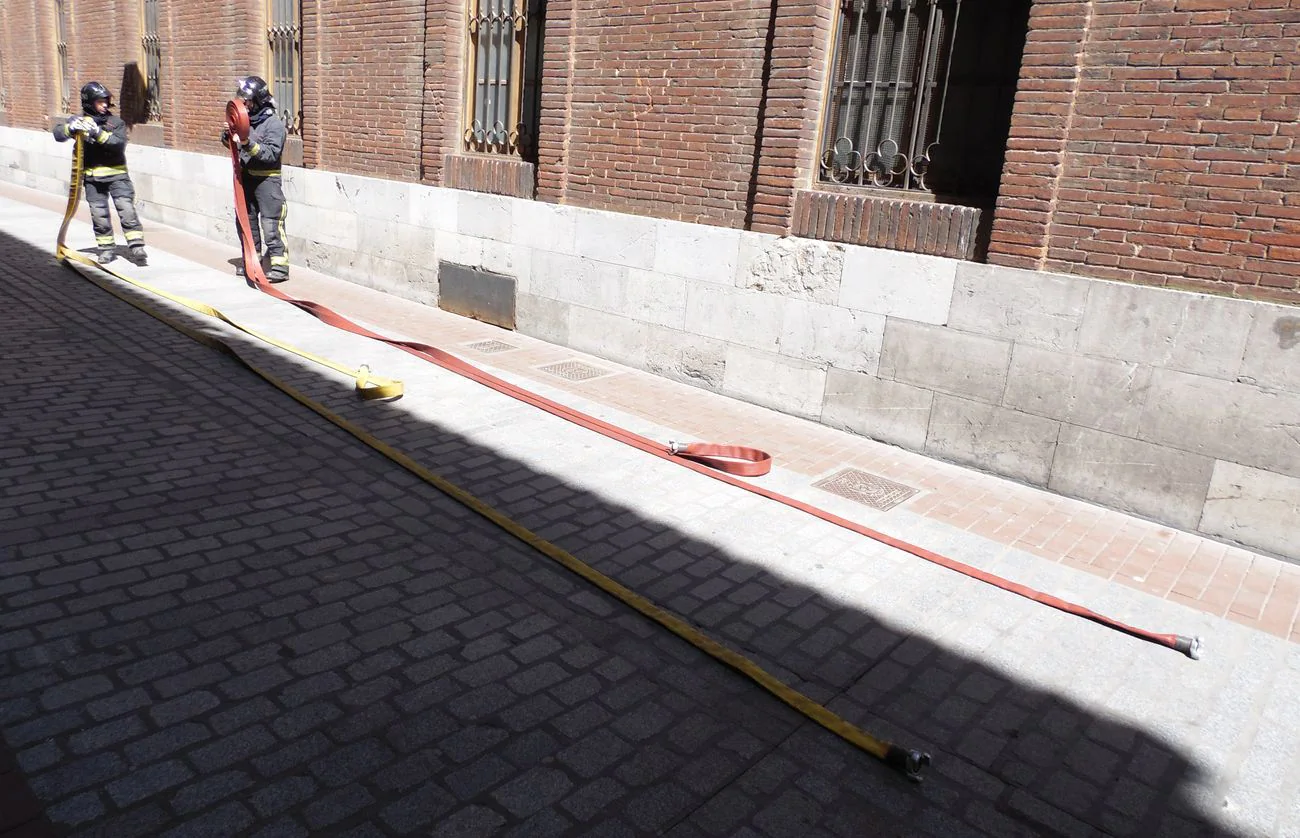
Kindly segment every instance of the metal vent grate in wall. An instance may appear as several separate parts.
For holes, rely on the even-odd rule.
[[[466,344],[466,348],[484,354],[491,354],[510,351],[518,348],[516,346],[500,341],[493,339],[489,339]]]
[[[611,370],[605,369],[578,361],[566,361],[538,367],[541,371],[569,381],[585,381],[613,374]]]
[[[814,487],[881,511],[886,511],[915,495],[918,490],[861,470],[848,468],[813,484]]]

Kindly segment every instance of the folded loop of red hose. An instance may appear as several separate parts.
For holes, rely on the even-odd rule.
[[[732,475],[748,477],[756,477],[768,474],[771,469],[771,456],[766,452],[756,448],[734,445],[725,445],[709,443],[692,443],[683,445],[675,442],[669,442],[669,452],[675,455]]]

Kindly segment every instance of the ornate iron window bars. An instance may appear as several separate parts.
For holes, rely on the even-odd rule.
[[[962,0],[842,0],[834,66],[834,87],[828,99],[820,173],[823,180],[841,184],[928,191],[931,165],[940,149],[950,63]]]

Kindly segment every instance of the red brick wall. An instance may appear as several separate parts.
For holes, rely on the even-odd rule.
[[[604,209],[730,226],[743,226],[754,161],[755,125],[770,4],[767,0],[697,0],[688,3],[638,0],[610,0],[584,4],[575,16],[573,0],[553,0],[548,6],[548,27],[543,74],[543,109],[547,114],[539,138],[539,198]]]
[[[210,153],[222,153],[219,139],[226,103],[233,95],[236,79],[247,74],[265,74],[265,7],[263,3],[247,0],[240,3],[214,3],[203,0],[161,0],[169,27],[162,44],[165,73],[161,83],[164,91],[164,110],[168,144],[174,147]]]
[[[140,37],[141,19],[139,6],[110,0],[82,0],[68,4],[70,20],[69,51],[71,69],[72,110],[80,112],[79,91],[81,86],[92,80],[101,82],[112,92],[116,111],[129,121],[137,121],[142,115],[143,60]]]
[[[24,32],[34,31],[35,27],[31,20],[32,10],[30,6],[15,9],[9,3],[0,3],[0,83],[6,91],[6,103],[0,110],[0,124],[14,124],[22,118],[31,119],[25,109],[40,102],[42,97],[38,88],[34,86],[39,69],[32,65],[38,54],[28,39],[23,37]],[[31,68],[25,77],[22,71],[23,67]],[[20,97],[20,91],[30,91]]]
[[[988,259],[996,263],[1300,302],[1300,128],[1300,0],[1035,0]],[[769,0],[610,0],[600,3],[551,0],[547,14],[537,183],[541,200],[774,232],[789,232],[796,193],[812,186],[817,124],[836,0],[780,0],[774,10]],[[378,176],[445,184],[444,155],[458,150],[463,89],[463,2],[451,0],[303,0],[305,159],[308,165]],[[162,0],[163,110],[168,145],[211,153],[236,76],[267,72],[263,0],[218,5],[204,0]],[[0,49],[12,125],[42,129],[56,106],[53,3],[5,3]],[[124,67],[140,60],[138,1],[75,0],[70,35],[73,86],[97,77],[121,96]]]
[[[1035,9],[989,261],[1124,280],[1257,297],[1300,301],[1300,147],[1300,0],[1095,0],[1091,4],[1038,0]],[[1081,51],[1079,71],[1065,72],[1065,59]]]
[[[407,180],[420,180],[421,131],[424,83],[424,52],[425,0],[351,0],[336,2],[305,0],[303,56],[306,80],[303,99],[311,105],[305,109],[308,158],[324,169]]]
[[[0,35],[0,60],[4,61],[3,74],[8,96],[7,121],[12,126],[36,129],[48,128],[48,118],[60,110],[55,43],[54,3],[7,3],[0,4],[4,12],[4,31]]]

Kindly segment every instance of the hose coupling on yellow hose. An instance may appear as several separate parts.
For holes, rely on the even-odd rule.
[[[924,769],[930,764],[931,758],[928,753],[904,748],[891,743],[884,759],[886,764],[900,773],[912,782],[917,783],[922,782]]]

